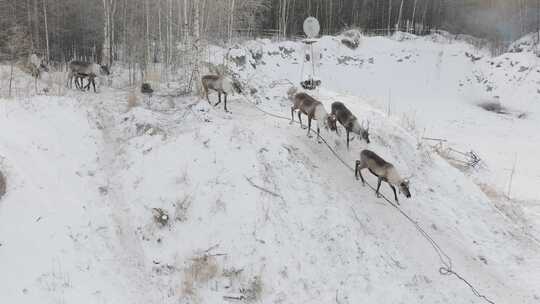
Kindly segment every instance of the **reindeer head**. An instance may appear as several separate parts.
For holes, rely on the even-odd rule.
[[[39,66],[39,70],[45,72],[49,72],[49,68],[48,67],[44,61],[42,61]]]
[[[232,85],[234,89],[237,92],[235,93],[241,94],[242,92],[242,86],[239,80],[233,78],[232,83]]]
[[[291,86],[287,91],[287,96],[290,101],[292,101],[294,97],[298,90],[295,86]]]
[[[335,114],[332,114],[328,115],[326,123],[330,130],[333,131],[337,131],[337,118]]]
[[[103,75],[110,75],[110,70],[108,66],[106,65],[100,65],[100,73]]]
[[[367,121],[367,124],[364,124],[364,122],[362,122],[360,133],[361,138],[365,140],[368,144],[370,143],[369,134],[369,121]]]
[[[409,181],[408,179],[404,179],[400,182],[399,186],[399,190],[401,194],[402,193],[408,198],[412,197],[411,196],[409,189]]]

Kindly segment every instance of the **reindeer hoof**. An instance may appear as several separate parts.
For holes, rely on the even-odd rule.
[[[302,129],[307,129],[307,126],[301,126]]]
[[[377,193],[376,194],[377,198],[381,198],[381,194]]]

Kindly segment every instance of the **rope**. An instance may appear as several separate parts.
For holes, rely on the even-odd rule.
[[[457,272],[453,270],[452,260],[448,255],[433,238],[430,234],[423,229],[413,218],[400,208],[392,201],[382,194],[379,196],[387,203],[394,208],[406,219],[412,224],[414,225],[417,230],[430,244],[437,254],[442,265],[439,269],[439,274],[447,276],[453,275],[464,283],[470,288],[474,295],[488,303],[496,304],[486,296],[480,293],[470,282]],[[330,145],[325,138],[319,134],[318,137],[327,147],[336,158],[347,168],[353,172],[355,171],[353,167],[348,164]],[[269,116],[279,119],[291,121],[291,119],[283,116],[271,113],[259,107],[256,104],[246,101],[259,111]],[[374,191],[377,189],[366,181],[366,185]],[[301,123],[297,121],[293,121],[297,124]],[[314,133],[315,130],[311,129]]]

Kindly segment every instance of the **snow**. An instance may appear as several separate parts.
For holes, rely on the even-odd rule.
[[[230,115],[196,97],[171,97],[156,95],[130,110],[127,100],[131,92],[116,88],[101,87],[98,94],[67,91],[66,96],[36,96],[0,100],[0,167],[8,180],[8,191],[0,202],[0,303],[226,303],[242,297],[247,303],[481,303],[464,283],[452,276],[439,275],[440,259],[431,245],[403,215],[354,179],[354,173],[340,163],[326,146],[307,136],[297,124],[289,125],[290,109],[285,78],[298,84],[302,43],[259,40],[233,52],[249,57],[249,47],[264,50],[261,60],[249,60],[237,71],[244,83],[258,90],[253,96],[229,96]],[[401,208],[425,229],[452,259],[453,268],[496,303],[537,303],[540,298],[540,245],[535,233],[539,230],[538,193],[534,191],[538,146],[538,104],[534,90],[540,74],[534,71],[535,58],[529,53],[507,54],[495,59],[463,42],[440,43],[425,37],[400,41],[379,37],[364,37],[358,50],[350,50],[333,37],[323,37],[319,43],[322,58],[319,68],[323,87],[313,93],[329,109],[332,101],[343,101],[359,118],[371,120],[371,145],[354,139],[348,151],[343,137],[321,130],[330,145],[351,167],[362,149],[369,148],[394,164],[402,176],[411,176],[412,199],[401,198]],[[421,137],[445,137],[457,149],[478,151],[485,163],[484,169],[462,171],[448,164]],[[519,155],[511,194],[520,200],[507,202],[486,194],[478,184],[484,183],[503,193],[506,170],[517,149]],[[515,113],[528,112],[526,119],[486,112],[475,105],[480,100],[495,98]],[[211,53],[218,64],[227,52],[216,47]],[[521,65],[533,68],[527,76],[518,70]],[[382,193],[392,198],[390,187],[382,185]],[[285,118],[281,120],[263,113],[259,108]],[[464,52],[483,58],[473,62]],[[377,182],[369,173],[365,174],[371,185]],[[346,55],[348,64],[337,62]],[[488,82],[475,82],[482,75]]]

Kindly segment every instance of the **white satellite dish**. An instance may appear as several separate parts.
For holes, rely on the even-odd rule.
[[[303,24],[303,28],[304,32],[308,38],[315,38],[319,33],[320,29],[320,25],[318,21],[315,17],[310,17],[306,18]]]

